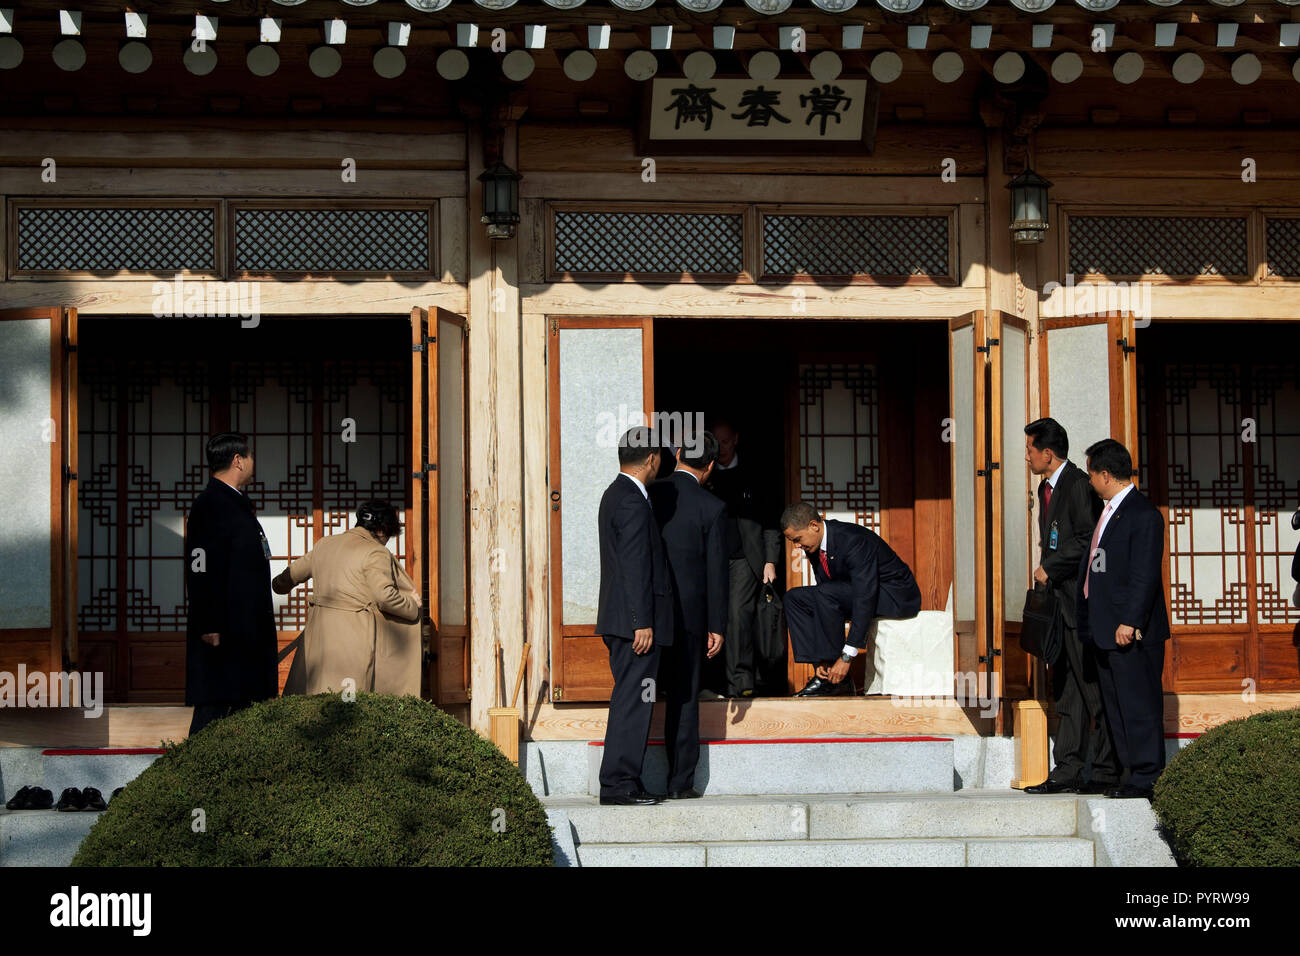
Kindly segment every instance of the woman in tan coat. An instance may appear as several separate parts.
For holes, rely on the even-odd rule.
[[[272,581],[275,592],[287,595],[295,585],[315,581],[301,653],[304,657],[306,694],[342,691],[345,679],[352,678],[354,690],[419,696],[421,680],[421,599],[413,584],[385,544],[400,528],[395,510],[386,502],[374,500],[364,503],[357,511],[357,527],[325,538]]]

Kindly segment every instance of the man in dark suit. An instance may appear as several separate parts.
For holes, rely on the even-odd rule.
[[[277,640],[269,573],[270,547],[255,514],[255,507],[242,490],[253,478],[254,461],[245,434],[225,433],[210,438],[205,449],[211,476],[207,486],[195,499],[186,526],[185,559],[188,606],[185,704],[195,707],[189,733],[195,734],[210,722],[256,702],[278,695]]]
[[[668,799],[699,798],[700,794],[694,788],[694,775],[699,756],[699,696],[702,664],[722,650],[727,608],[726,509],[723,503],[701,486],[713,469],[719,445],[713,435],[705,430],[698,450],[685,447],[679,452],[677,468],[672,475],[649,486],[649,494],[664,541],[674,593],[674,630],[672,646],[665,650],[661,672],[667,696],[664,734],[669,766]]]
[[[706,487],[724,502],[727,512],[726,545],[728,561],[728,610],[724,653],[715,659],[715,666],[706,667],[705,685],[726,697],[749,697],[779,682],[784,694],[785,670],[783,661],[757,660],[755,632],[759,602],[763,585],[775,582],[783,550],[780,530],[774,526],[781,506],[765,499],[751,469],[741,463],[738,452],[739,432],[725,419],[716,419],[711,430],[718,442],[718,458]]]
[[[1025,788],[1025,793],[1044,794],[1071,792],[1101,793],[1119,783],[1120,770],[1105,715],[1098,679],[1095,648],[1079,639],[1076,624],[1076,595],[1081,557],[1085,554],[1102,505],[1089,483],[1085,472],[1068,460],[1068,437],[1064,428],[1052,418],[1041,418],[1026,426],[1026,460],[1033,474],[1043,477],[1037,492],[1040,539],[1040,563],[1033,573],[1036,586],[1052,587],[1060,604],[1064,624],[1061,656],[1051,666],[1054,702],[1059,721],[1054,747],[1054,767],[1046,782]],[[1081,776],[1091,752],[1092,766],[1090,782],[1085,783]]]
[[[656,693],[659,647],[671,645],[673,636],[673,591],[662,539],[649,502],[646,485],[658,471],[661,456],[652,429],[642,426],[627,430],[620,440],[618,452],[620,473],[603,494],[597,516],[601,570],[596,627],[609,652],[613,683],[600,776],[600,803],[606,804],[640,805],[657,803],[659,798],[645,791],[641,776]]]
[[[815,675],[795,697],[855,695],[856,689],[851,678],[846,680],[853,658],[866,647],[867,632],[874,618],[913,618],[921,609],[920,591],[911,570],[883,540],[868,528],[835,520],[824,520],[810,504],[800,501],[784,510],[781,520],[784,536],[803,550],[814,571],[816,586],[793,588],[786,593],[785,609],[796,661],[816,664]],[[846,620],[851,624],[846,642],[844,632]]]
[[[1162,667],[1169,626],[1162,581],[1165,524],[1161,513],[1132,483],[1132,459],[1124,445],[1107,438],[1087,448],[1089,480],[1105,505],[1080,566],[1077,617],[1080,636],[1097,646],[1099,685],[1120,764],[1128,771],[1127,781],[1106,791],[1108,797],[1150,797],[1154,783],[1164,767]]]

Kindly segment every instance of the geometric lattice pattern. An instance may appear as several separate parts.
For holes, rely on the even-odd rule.
[[[1300,363],[1293,361],[1284,364],[1252,365],[1249,370],[1249,409],[1257,424],[1256,440],[1251,447],[1254,460],[1251,495],[1254,506],[1256,590],[1257,613],[1260,624],[1290,624],[1300,620],[1300,611],[1289,601],[1297,583],[1291,578],[1291,566],[1300,533],[1291,527],[1290,518],[1300,501]]]
[[[1265,255],[1268,275],[1284,277],[1300,277],[1300,218],[1268,218],[1266,222],[1266,238]]]
[[[431,272],[430,256],[430,214],[428,208],[401,209],[387,208],[357,209],[322,208],[274,209],[234,207],[235,250],[233,268],[236,273],[294,272],[309,273],[370,272]]]
[[[800,425],[799,498],[812,504],[821,515],[858,524],[879,533],[881,512],[881,477],[878,382],[875,367],[858,364],[800,364],[798,390]],[[814,579],[809,562],[804,562],[804,584],[811,584]]]
[[[1247,220],[1243,217],[1101,216],[1071,216],[1069,220],[1069,272],[1078,275],[1156,275],[1186,277],[1207,276],[1243,276],[1248,273]]]
[[[764,215],[763,220],[763,256],[765,276],[842,276],[859,275],[882,276],[946,276],[950,274],[949,251],[949,221],[947,216],[823,215]]]
[[[211,207],[87,207],[83,208],[19,206],[15,211],[17,224],[16,269],[21,271],[172,272],[215,272],[215,209]]]
[[[561,273],[667,274],[711,274],[734,275],[743,272],[743,215],[736,213],[573,212],[556,210],[555,215],[554,272]]]

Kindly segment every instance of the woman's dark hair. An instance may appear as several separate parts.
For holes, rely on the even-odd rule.
[[[236,455],[247,458],[249,454],[248,440],[247,435],[239,433],[220,433],[210,438],[206,444],[205,450],[207,462],[210,469],[214,473],[224,471],[229,468]]]
[[[356,513],[357,525],[373,533],[384,534],[391,538],[397,535],[400,529],[400,525],[396,511],[386,500],[371,499],[361,504]]]

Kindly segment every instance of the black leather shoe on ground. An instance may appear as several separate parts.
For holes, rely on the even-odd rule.
[[[104,800],[100,791],[92,787],[83,789],[82,793],[84,804],[83,809],[90,811],[103,811],[107,809],[107,804]]]
[[[1049,779],[1040,784],[1023,788],[1023,792],[1031,794],[1041,794],[1080,793],[1079,785],[1073,783],[1054,781]]]
[[[52,792],[46,789],[37,787],[32,787],[27,797],[27,804],[26,809],[41,810],[46,810],[51,809],[54,805],[54,800]]]
[[[78,788],[70,787],[64,790],[60,796],[56,809],[59,811],[82,811],[85,807],[85,799],[81,791]]]
[[[30,786],[22,786],[7,802],[5,807],[9,810],[20,810],[29,809],[27,802],[32,789]]]
[[[694,788],[683,790],[670,791],[665,795],[667,799],[673,800],[701,798],[702,794]]]
[[[1140,798],[1152,799],[1153,791],[1151,787],[1140,787],[1126,783],[1117,787],[1113,787],[1105,791],[1105,796],[1111,798],[1125,799]]]
[[[118,787],[112,791],[111,795],[110,800],[116,800],[118,796],[124,789],[124,787]]]
[[[1116,788],[1119,785],[1113,781],[1094,781],[1079,786],[1078,791],[1080,794],[1091,795],[1098,795],[1106,793],[1108,790]]]
[[[634,806],[651,805],[659,803],[662,797],[643,791],[599,797],[600,805],[630,805]]]
[[[855,696],[857,692],[851,677],[845,677],[840,683],[836,684],[827,679],[814,676],[795,697],[821,697],[844,696]]]

